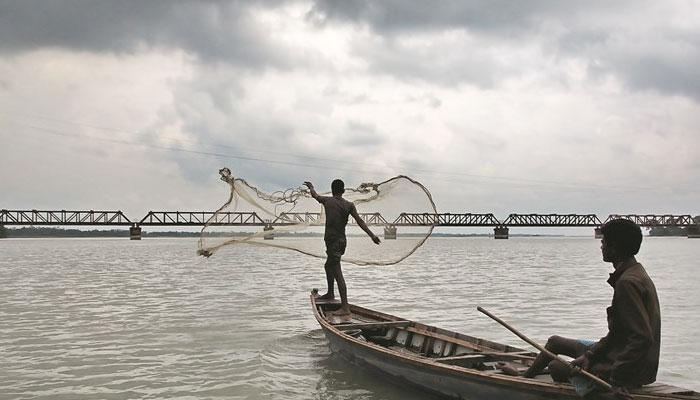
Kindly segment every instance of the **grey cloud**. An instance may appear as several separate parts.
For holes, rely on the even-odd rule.
[[[0,51],[7,53],[23,52],[41,48],[63,48],[78,51],[124,53],[128,54],[155,48],[182,50],[204,60],[251,66],[258,66],[266,64],[283,65],[287,63],[282,49],[277,47],[267,39],[266,32],[260,30],[250,18],[250,6],[244,2],[186,1],[92,1],[72,0],[56,1],[24,0],[20,1],[5,1],[0,4]],[[277,2],[268,2],[252,4],[274,6]]]
[[[561,56],[581,58],[587,65],[590,78],[602,78],[611,75],[619,78],[622,83],[635,90],[650,90],[668,94],[681,94],[700,101],[700,78],[695,70],[700,63],[700,24],[693,33],[671,27],[658,28],[637,32],[629,32],[612,27],[607,30],[584,28],[570,31],[555,39],[552,44]]]
[[[235,102],[215,101],[202,101],[202,97],[214,99],[227,96],[223,92],[234,90],[237,86],[230,83],[229,75],[208,74],[203,70],[204,76],[178,83],[174,95],[175,101],[149,129],[151,140],[157,143],[159,135],[176,121],[181,133],[197,139],[184,143],[183,147],[208,154],[174,152],[170,158],[190,183],[203,182],[222,166],[228,166],[238,176],[251,179],[251,183],[265,190],[285,189],[308,179],[322,184],[333,176],[340,176],[353,183],[355,176],[362,176],[361,180],[370,179],[362,171],[368,169],[360,164],[370,151],[383,144],[386,139],[379,136],[375,127],[369,124],[354,122],[348,122],[336,131],[325,131],[326,125],[315,126],[313,112],[303,113],[309,118],[302,118],[298,113],[274,113],[251,105],[246,98],[236,98]],[[316,128],[326,132],[320,135],[313,134]],[[304,157],[303,154],[317,154],[317,157]],[[217,89],[216,81],[223,83]],[[308,122],[299,124],[300,119]]]
[[[617,1],[561,2],[543,0],[525,1],[494,0],[490,1],[478,0],[447,0],[438,2],[391,0],[379,2],[368,0],[316,0],[309,14],[312,20],[324,22],[336,20],[370,25],[375,31],[389,34],[420,30],[466,29],[507,36],[537,29],[546,19],[556,17],[567,17],[591,10],[598,10],[608,12],[624,9],[625,4],[637,4],[638,2]]]
[[[620,1],[566,2],[538,1],[516,2],[503,0],[491,1],[457,1],[424,2],[351,0],[317,0],[309,13],[311,20],[326,23],[337,21],[370,27],[384,41],[375,43],[373,48],[362,42],[354,51],[367,60],[373,71],[406,79],[424,80],[440,84],[468,83],[488,88],[500,83],[503,79],[521,74],[523,66],[504,60],[483,50],[498,44],[503,52],[515,52],[521,43],[539,43],[546,52],[543,56],[556,60],[580,60],[588,64],[590,78],[612,75],[633,90],[651,90],[669,94],[679,94],[700,100],[700,79],[695,71],[700,60],[700,23],[678,29],[667,19],[669,15],[658,15],[658,3],[646,1]],[[474,38],[476,43],[464,48],[447,48],[437,42],[433,53],[397,45],[395,39],[422,33],[439,33],[453,30],[461,31]],[[683,17],[685,7],[694,7],[681,2],[666,2],[662,8]],[[643,51],[630,52],[627,47],[647,43]],[[460,58],[458,52],[468,50],[475,52]],[[623,43],[615,41],[622,36]]]
[[[493,87],[499,77],[504,75],[504,67],[509,68],[498,62],[494,57],[493,53],[488,49],[462,47],[449,54],[444,53],[445,47],[437,45],[417,48],[394,40],[390,39],[372,43],[364,42],[357,43],[354,49],[356,53],[369,62],[369,70],[376,74],[383,74],[407,81],[421,81],[446,86],[455,85],[465,81],[484,88]]]
[[[602,65],[618,76],[624,76],[625,83],[630,87],[645,90],[654,90],[662,93],[686,95],[700,101],[700,77],[697,72],[697,67],[700,63],[700,42],[696,41],[689,45],[685,54],[666,54],[662,52],[650,51],[640,54],[627,54],[623,52],[619,52],[612,54],[607,58],[608,62]]]
[[[398,172],[404,173],[407,171],[426,171],[435,170],[433,163],[426,159],[425,155],[421,154],[407,154],[403,153],[397,159],[398,163],[406,170],[404,172],[400,171]],[[420,175],[419,173],[416,174]]]
[[[380,146],[386,142],[386,139],[378,133],[375,127],[370,125],[358,122],[349,121],[345,136],[341,141],[343,145],[354,147],[360,147],[364,148],[371,147]]]

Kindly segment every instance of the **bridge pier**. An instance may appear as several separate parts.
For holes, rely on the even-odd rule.
[[[698,224],[693,224],[695,225],[690,225],[688,226],[686,231],[688,239],[689,238],[700,238],[700,225]]]
[[[395,240],[397,237],[397,227],[395,226],[390,225],[384,227],[384,239],[387,240]]]
[[[141,227],[136,225],[132,225],[129,230],[130,234],[130,240],[141,240],[142,236],[141,237],[142,232]]]
[[[263,229],[264,232],[270,232],[264,234],[264,240],[273,240],[274,238],[274,232],[272,232],[274,229],[272,225],[272,224],[269,223],[265,225]]]
[[[601,239],[603,238],[602,229],[601,227],[598,227],[594,228],[594,238],[597,239]]]
[[[494,238],[497,239],[508,239],[509,235],[509,228],[506,226],[498,226],[494,228]]]

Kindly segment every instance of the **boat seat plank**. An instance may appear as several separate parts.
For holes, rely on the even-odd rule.
[[[534,360],[535,356],[531,355],[534,353],[528,351],[516,352],[489,352],[485,351],[480,353],[488,356],[495,359],[504,360],[514,359],[525,360]]]
[[[410,321],[388,321],[384,322],[377,322],[355,323],[339,324],[334,326],[339,330],[368,329],[374,329],[392,327],[407,327],[413,323]]]
[[[419,329],[412,327],[407,327],[406,331],[407,330],[410,332],[419,334],[437,339],[443,340],[448,343],[451,343],[455,345],[464,347],[468,349],[479,351],[488,352],[488,351],[493,352],[499,351],[496,349],[487,347],[487,346],[480,345],[454,337],[449,336],[445,335],[435,332],[431,332],[423,329]]]
[[[483,358],[488,357],[492,359],[501,360],[517,359],[526,360],[534,359],[531,352],[526,351],[520,352],[480,352],[468,353],[455,356],[443,357],[435,359],[439,361],[446,360],[446,361],[453,360],[468,359],[477,358]]]
[[[475,353],[471,354],[466,354],[457,356],[453,356],[436,358],[435,361],[442,362],[456,361],[460,360],[475,359],[481,359],[486,358],[486,355],[482,354]]]
[[[315,300],[315,304],[319,305],[330,304],[334,304],[340,305],[341,303],[342,302],[338,299],[322,299],[318,298]]]

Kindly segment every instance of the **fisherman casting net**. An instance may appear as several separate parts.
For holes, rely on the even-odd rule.
[[[304,254],[326,259],[324,235],[325,217],[323,206],[313,199],[308,189],[302,186],[290,189],[268,193],[258,189],[241,178],[235,178],[227,167],[219,171],[222,180],[230,186],[230,198],[208,220],[202,231],[198,245],[198,253],[208,257],[229,246],[233,252],[241,245],[266,246],[294,250]],[[349,217],[346,229],[347,245],[342,261],[360,265],[391,265],[401,261],[410,255],[427,240],[433,229],[435,221],[436,207],[428,190],[420,183],[406,176],[397,176],[380,183],[363,183],[356,187],[346,187],[343,198],[354,203],[359,214],[371,230],[383,240],[379,247],[359,228],[353,217]],[[321,196],[331,196],[330,192],[326,192],[321,188],[330,187],[330,182],[316,182],[316,189]]]

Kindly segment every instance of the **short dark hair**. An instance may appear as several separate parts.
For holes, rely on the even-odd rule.
[[[335,179],[331,184],[332,194],[335,195],[339,194],[343,194],[345,190],[344,186],[345,186],[343,181],[339,179]]]
[[[640,227],[631,220],[622,218],[618,218],[609,221],[600,228],[605,241],[616,249],[621,255],[629,257],[637,254],[641,245],[643,236]]]

